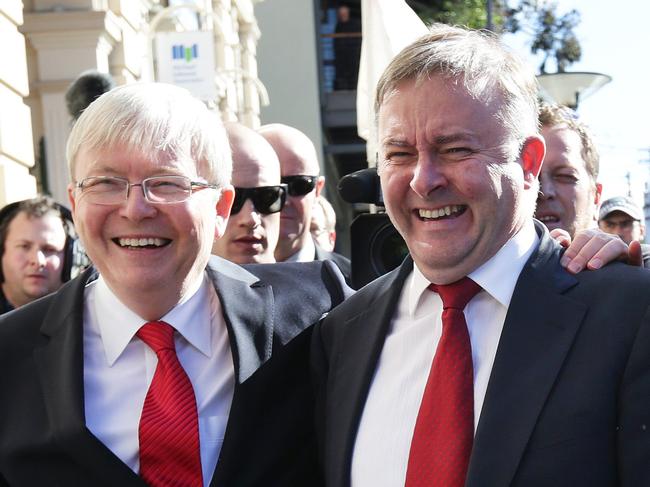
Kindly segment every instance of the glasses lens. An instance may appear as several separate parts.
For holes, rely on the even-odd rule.
[[[82,195],[87,198],[90,203],[95,204],[104,204],[106,205],[119,204],[125,199],[128,183],[125,179],[114,177],[91,177],[83,179],[79,185]]]
[[[246,199],[251,199],[256,211],[261,214],[269,214],[276,213],[282,210],[286,199],[286,190],[284,186],[265,186],[267,187],[247,188],[235,188],[235,196],[232,209],[230,214],[237,214],[242,208]]]
[[[242,208],[244,204],[247,197],[246,189],[242,188],[235,188],[235,194],[230,214],[233,215],[237,214]]]
[[[191,180],[183,176],[157,176],[143,180],[142,184],[149,201],[157,203],[165,203],[182,202],[189,198],[191,191]]]
[[[317,177],[315,176],[297,175],[295,176],[286,176],[281,179],[282,183],[286,183],[288,186],[288,192],[290,196],[303,196],[309,193],[314,189]]]

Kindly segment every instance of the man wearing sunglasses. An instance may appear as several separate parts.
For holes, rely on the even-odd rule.
[[[275,263],[274,253],[280,232],[280,213],[286,201],[286,185],[280,184],[280,167],[276,154],[266,140],[253,130],[239,123],[227,123],[226,129],[232,153],[233,161],[232,183],[235,188],[235,195],[228,222],[224,235],[213,243],[212,253],[238,264],[255,263]]]
[[[310,229],[313,207],[324,186],[325,178],[319,175],[320,171],[316,150],[311,140],[302,132],[292,127],[278,123],[262,126],[258,132],[270,143],[279,159],[282,177],[281,182],[288,185],[288,195],[286,204],[281,213],[280,236],[275,252],[276,262],[307,262],[315,260],[333,260],[341,270],[348,283],[350,274],[350,261],[342,255],[322,249],[313,240]]]

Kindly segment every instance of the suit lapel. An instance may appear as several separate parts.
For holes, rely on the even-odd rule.
[[[221,304],[228,331],[235,369],[236,383],[240,384],[253,374],[271,356],[273,341],[273,308],[274,300],[271,286],[261,281],[255,276],[242,268],[220,260],[217,266],[213,265],[217,262],[213,259],[208,269],[209,274],[213,281]]]
[[[34,351],[34,357],[43,393],[46,410],[53,429],[55,441],[77,462],[85,469],[92,472],[108,485],[143,486],[144,484],[137,475],[96,438],[85,426],[83,387],[83,302],[85,285],[92,273],[90,269],[81,277],[72,281],[57,293],[43,321],[42,333],[49,338],[46,344]]]
[[[585,306],[567,298],[561,294],[578,282],[560,267],[558,250],[544,231],[538,250],[531,258],[520,275],[509,308],[500,340],[477,430],[466,483],[467,487],[510,485],[541,410],[577,333],[586,311]]]
[[[333,368],[328,373],[336,375],[328,382],[334,386],[328,393],[328,408],[327,415],[330,420],[326,427],[328,438],[326,442],[326,456],[329,460],[328,476],[332,473],[333,485],[349,486],[352,454],[359,424],[373,375],[405,280],[411,271],[413,264],[409,257],[400,267],[383,278],[377,292],[371,293],[372,299],[368,302],[358,304],[363,311],[350,319],[342,326],[344,333],[334,347],[340,351],[333,359]]]

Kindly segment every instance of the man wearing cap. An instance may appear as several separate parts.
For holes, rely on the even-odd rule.
[[[645,218],[643,211],[631,198],[624,196],[618,196],[609,199],[604,202],[600,209],[598,223],[599,228],[604,232],[617,235],[628,245],[635,240],[641,242],[645,236],[645,226],[644,222]],[[650,267],[650,246],[642,243],[641,247],[643,255],[644,268]]]

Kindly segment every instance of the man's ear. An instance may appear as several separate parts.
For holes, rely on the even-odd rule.
[[[325,180],[324,176],[318,176],[316,183],[315,190],[316,188],[315,197],[319,197],[324,187],[325,181]]]
[[[527,138],[522,147],[521,154],[522,167],[524,172],[525,189],[530,189],[540,173],[545,153],[545,144],[543,139],[539,136],[532,136]]]
[[[232,205],[234,200],[234,189],[230,184],[221,189],[219,198],[216,204],[216,214],[215,239],[222,237],[225,232]]]
[[[68,198],[70,204],[70,208],[73,215],[74,215],[76,207],[75,191],[75,187],[73,183],[69,183],[67,188]]]

